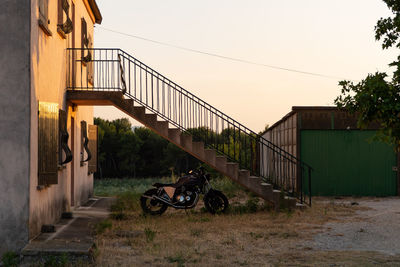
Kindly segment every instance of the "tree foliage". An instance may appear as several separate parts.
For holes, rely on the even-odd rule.
[[[170,176],[172,171],[176,174],[185,173],[191,169],[198,167],[200,162],[190,155],[171,143],[144,127],[132,127],[128,119],[119,119],[111,121],[95,118],[95,124],[98,125],[99,139],[99,149],[98,154],[99,168],[99,172],[96,174],[97,178],[152,177]]]
[[[340,96],[335,99],[335,103],[339,108],[343,108],[352,113],[357,113],[359,127],[364,128],[373,122],[378,122],[381,126],[378,137],[388,143],[393,144],[397,147],[400,145],[400,54],[397,59],[388,65],[395,68],[393,76],[389,78],[388,74],[380,72],[374,74],[370,74],[358,84],[351,81],[340,81],[339,84],[342,87]],[[400,49],[400,0],[383,0],[394,15],[387,18],[381,18],[375,27],[375,37],[377,41],[382,41],[382,49],[386,49],[393,48]]]

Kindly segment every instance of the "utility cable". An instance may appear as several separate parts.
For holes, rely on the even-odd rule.
[[[280,70],[297,73],[308,75],[316,76],[326,78],[340,80],[348,80],[348,79],[341,77],[317,73],[299,70],[283,67],[266,64],[251,61],[244,59],[236,58],[217,54],[198,50],[180,46],[143,37],[136,35],[121,32],[110,29],[100,26],[96,26],[96,28],[122,35],[149,42],[161,45],[167,46],[186,51],[205,55],[219,58],[232,61],[249,64],[259,66]]]

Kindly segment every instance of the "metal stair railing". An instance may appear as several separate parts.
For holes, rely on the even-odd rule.
[[[122,91],[126,97],[143,106],[185,133],[192,135],[194,141],[203,141],[206,147],[216,150],[218,154],[226,156],[230,161],[237,162],[242,169],[250,170],[251,175],[259,176],[272,185],[277,189],[282,190],[292,197],[296,197],[301,203],[311,204],[311,180],[312,168],[301,160],[277,146],[222,112],[191,93],[127,53],[120,49],[91,48],[85,49],[78,48],[74,49],[68,48],[67,53],[68,69],[67,90]],[[89,52],[91,56],[89,61],[83,56]]]

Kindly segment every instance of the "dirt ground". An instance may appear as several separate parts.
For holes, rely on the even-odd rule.
[[[364,204],[363,199],[354,200],[350,199],[317,199],[313,200],[313,207],[303,211],[297,210],[291,212],[285,211],[277,213],[263,209],[256,212],[231,213],[222,215],[211,215],[202,211],[201,207],[188,212],[169,209],[161,216],[145,216],[137,209],[127,214],[123,220],[111,220],[112,227],[105,227],[97,237],[96,266],[257,266],[400,266],[400,254],[379,252],[375,249],[355,249],[350,250],[345,247],[331,246],[322,246],[324,238],[319,235],[330,233],[336,238],[335,225],[354,225],[367,221],[372,212],[375,208]],[[400,198],[393,201],[400,202]],[[328,243],[332,239],[326,238]]]

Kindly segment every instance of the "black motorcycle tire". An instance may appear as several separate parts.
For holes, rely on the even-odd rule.
[[[157,195],[157,193],[158,189],[154,188],[146,191],[142,196],[140,200],[141,207],[144,213],[154,215],[160,215],[164,213],[167,209],[168,205],[159,201],[154,199],[150,199],[143,196],[150,196]],[[154,210],[150,209],[153,207],[159,207],[158,209]]]
[[[229,204],[229,202],[227,198],[221,191],[213,190],[207,193],[204,197],[204,203],[207,210],[209,212],[212,214],[221,213],[223,213],[227,211]]]

